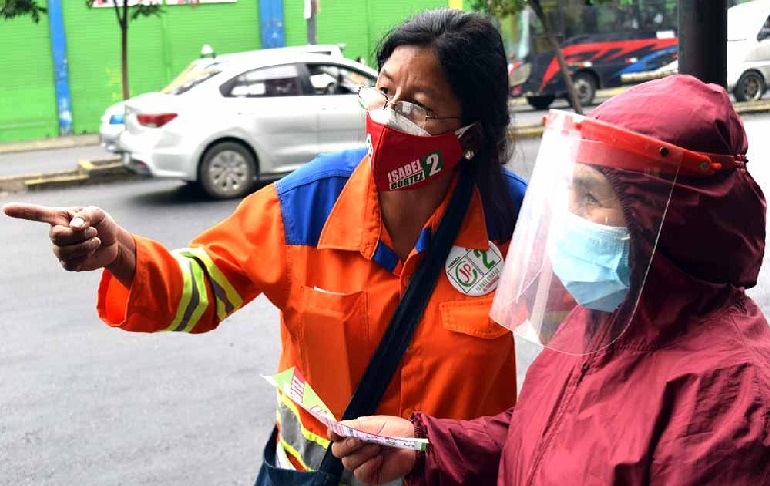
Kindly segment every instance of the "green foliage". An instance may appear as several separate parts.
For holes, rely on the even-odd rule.
[[[36,0],[0,0],[0,18],[5,18],[9,19],[19,16],[29,15],[36,24],[40,19],[40,15],[46,13],[47,9],[39,5]]]
[[[514,15],[521,11],[526,7],[536,3],[542,5],[543,9],[548,10],[556,7],[555,2],[546,0],[539,0],[537,3],[530,0],[471,0],[470,4],[472,9],[476,11],[483,12],[493,15],[499,18]],[[592,0],[592,3],[599,4],[610,3],[618,0]],[[622,5],[629,5],[633,4],[634,0],[619,0]]]
[[[161,8],[161,5],[138,5],[133,7],[130,19],[134,20],[140,17],[146,17],[155,15],[159,15],[166,12]]]
[[[500,18],[516,14],[522,10],[527,6],[527,0],[472,0],[470,3],[473,10],[487,13]]]

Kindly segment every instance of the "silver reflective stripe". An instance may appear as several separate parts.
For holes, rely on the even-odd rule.
[[[189,302],[184,311],[183,317],[177,327],[170,330],[175,331],[184,331],[191,318],[194,311],[200,303],[200,296],[196,285],[193,285],[191,294]],[[193,272],[192,267],[192,263],[188,261],[189,267],[190,274]]]
[[[279,400],[278,407],[278,413],[280,424],[281,440],[285,442],[296,451],[300,454],[302,462],[310,468],[314,470],[320,467],[326,449],[321,445],[306,438],[302,433],[302,428],[298,418],[293,411]],[[344,471],[339,484],[346,486],[368,486],[367,484],[355,479],[348,471]],[[400,479],[387,483],[383,486],[401,486],[405,483],[401,478]],[[285,451],[278,450],[276,454],[277,458],[283,456],[284,460],[288,462],[288,458]],[[280,461],[279,467],[290,469],[295,469],[292,467],[287,467]],[[276,447],[282,448],[280,441]]]
[[[280,433],[281,439],[297,452],[300,456],[300,460],[309,468],[315,470],[320,466],[325,453],[325,448],[317,443],[307,439],[302,432],[302,425],[297,417],[292,410],[287,407],[283,403],[279,403],[278,410],[280,421]]]

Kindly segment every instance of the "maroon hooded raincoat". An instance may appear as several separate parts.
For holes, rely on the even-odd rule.
[[[428,436],[431,446],[409,478],[409,484],[528,485],[770,485],[770,327],[757,305],[743,290],[755,285],[765,249],[765,200],[758,186],[743,168],[706,178],[678,178],[640,301],[629,328],[613,345],[593,355],[579,357],[545,349],[530,367],[516,408],[498,416],[466,421],[437,419],[416,413],[413,418],[419,435]],[[592,117],[693,150],[723,154],[746,154],[746,134],[723,89],[686,76],[675,76],[639,85],[593,110]],[[632,276],[634,244],[650,245],[644,222],[669,196],[641,174],[603,169],[622,202],[631,235]]]

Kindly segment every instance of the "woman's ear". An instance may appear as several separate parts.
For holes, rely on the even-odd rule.
[[[460,135],[459,139],[462,150],[465,154],[475,154],[483,145],[484,135],[481,122],[474,122]],[[466,158],[470,159],[474,156],[472,155]]]

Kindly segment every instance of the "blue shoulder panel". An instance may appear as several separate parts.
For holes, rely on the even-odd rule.
[[[503,171],[505,180],[507,184],[512,201],[517,214],[521,208],[527,185],[527,183],[518,175],[509,170],[504,168]]]
[[[503,177],[507,186],[513,205],[515,213],[515,217],[517,217],[521,208],[525,192],[528,184],[518,175],[507,169],[503,168]],[[512,236],[509,234],[501,234],[503,230],[499,228],[491,214],[485,209],[485,220],[487,226],[488,236],[491,241],[506,241]]]
[[[353,171],[366,154],[366,146],[344,151],[320,155],[311,161],[275,183],[275,187],[280,202],[287,244],[316,246],[328,216],[338,197]]]

